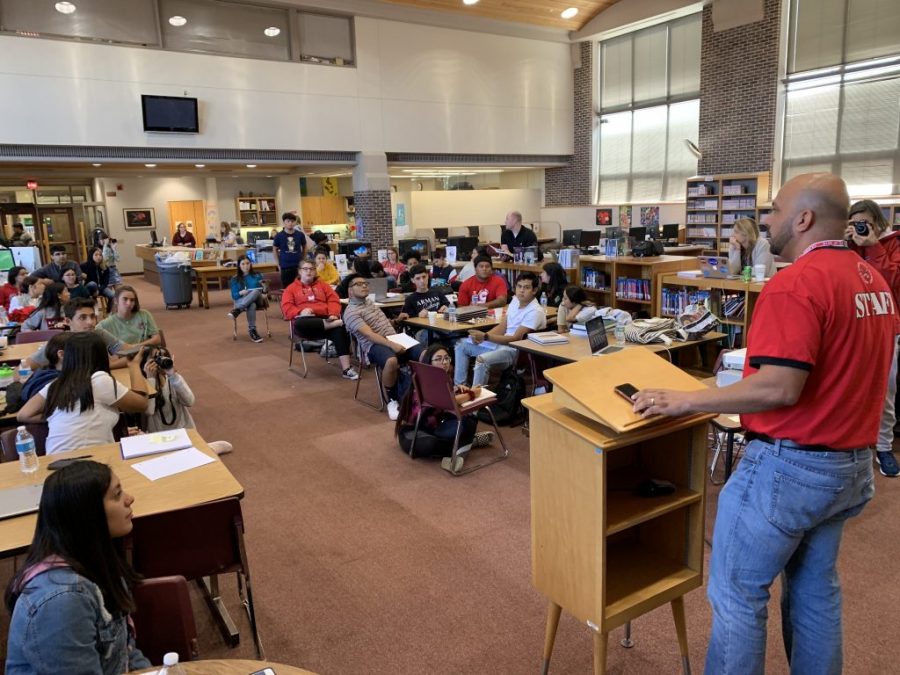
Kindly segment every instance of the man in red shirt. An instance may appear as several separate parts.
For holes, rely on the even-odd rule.
[[[486,256],[477,256],[474,261],[476,274],[463,282],[458,291],[458,306],[481,305],[490,308],[504,307],[507,303],[507,287],[505,281],[500,277],[493,274],[492,260]]]
[[[782,574],[782,630],[792,673],[840,673],[842,666],[841,596],[836,563],[845,520],[860,513],[874,493],[871,449],[878,436],[881,409],[872,405],[872,393],[885,391],[898,320],[892,294],[882,276],[846,246],[844,235],[850,201],[843,180],[827,173],[797,176],[781,188],[765,221],[770,229],[771,251],[794,262],[767,282],[754,309],[743,380],[728,387],[697,392],[646,389],[635,395],[635,411],[645,414],[681,415],[699,412],[740,412],[749,441],[738,469],[719,496],[713,540],[708,594],[714,614],[706,665],[707,674],[763,674],[765,665],[766,611],[771,583]]]
[[[286,319],[294,321],[295,333],[309,339],[327,339],[333,342],[342,370],[342,378],[353,380],[359,379],[358,373],[350,366],[349,347],[349,339],[340,317],[341,311],[340,299],[331,286],[318,279],[314,262],[305,260],[300,264],[298,277],[285,288],[281,302],[282,313]]]

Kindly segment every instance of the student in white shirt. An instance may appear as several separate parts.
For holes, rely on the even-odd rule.
[[[455,346],[455,364],[454,381],[456,385],[466,384],[470,357],[475,357],[473,381],[472,387],[486,385],[492,369],[505,369],[513,365],[519,352],[508,344],[522,339],[531,331],[543,330],[546,326],[546,316],[543,308],[536,298],[540,282],[536,274],[527,271],[519,274],[516,280],[515,297],[508,306],[506,314],[499,324],[486,333],[478,330],[469,330],[469,337],[458,340]]]
[[[46,419],[49,429],[46,445],[46,455],[54,454],[94,445],[114,442],[113,429],[118,421],[120,412],[140,413],[146,410],[148,403],[145,380],[141,372],[139,357],[128,360],[131,389],[117,382],[110,374],[107,348],[100,336],[93,332],[73,333],[65,345],[61,375],[27,401],[16,417],[20,423],[40,422]]]

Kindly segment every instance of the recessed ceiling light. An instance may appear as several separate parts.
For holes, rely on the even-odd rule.
[[[207,165],[203,164],[195,164],[194,166],[197,168],[203,168]]]
[[[269,179],[274,177],[271,175],[267,175],[266,178]]]
[[[184,16],[176,15],[169,18],[168,21],[169,24],[176,27],[181,27],[187,23],[187,20]]]
[[[255,164],[247,164],[246,167],[252,169],[252,168],[256,168],[258,166]]]
[[[275,37],[279,35],[281,31],[279,27],[271,26],[264,29],[264,34],[269,37]]]
[[[480,0],[463,0],[463,4],[469,6],[476,4]]]
[[[564,19],[570,19],[574,17],[579,13],[579,8],[571,7],[566,9],[561,12],[561,17]]]
[[[145,163],[144,166],[148,168],[153,168],[157,166],[157,164],[153,163]]]
[[[70,14],[76,12],[76,6],[72,2],[64,1],[55,3],[55,9],[59,12],[65,14]]]
[[[103,165],[100,163],[92,163],[92,166],[95,167],[100,167]]]

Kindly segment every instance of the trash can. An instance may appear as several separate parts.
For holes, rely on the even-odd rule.
[[[193,299],[192,270],[190,265],[182,262],[174,263],[157,262],[160,284],[166,309],[177,308],[189,308]]]

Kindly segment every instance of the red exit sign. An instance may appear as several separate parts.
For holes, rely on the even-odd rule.
[[[37,181],[35,180],[27,180],[26,185],[27,189],[32,190],[36,190],[39,186]]]

